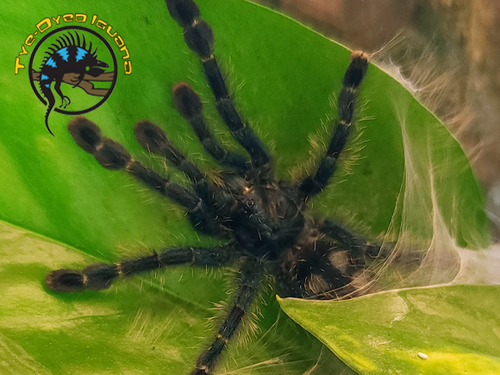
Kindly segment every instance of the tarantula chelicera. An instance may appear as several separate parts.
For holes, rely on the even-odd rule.
[[[308,199],[320,193],[327,186],[337,167],[338,159],[348,140],[352,129],[358,90],[368,67],[368,55],[362,52],[354,52],[343,80],[343,87],[338,97],[338,117],[329,146],[314,173],[297,183],[276,180],[273,174],[272,159],[266,148],[237,111],[213,52],[213,33],[207,22],[200,18],[199,9],[193,0],[165,0],[170,14],[183,28],[186,43],[201,59],[206,78],[214,95],[218,112],[236,140],[247,151],[250,160],[235,152],[229,151],[217,141],[204,119],[201,100],[189,85],[183,81],[173,86],[174,106],[192,127],[207,153],[211,155],[223,169],[217,181],[211,181],[173,145],[164,132],[157,126],[147,121],[138,122],[134,129],[137,140],[148,151],[161,155],[186,175],[192,184],[188,187],[172,182],[144,166],[132,157],[122,145],[102,135],[98,126],[84,117],[74,118],[69,125],[69,130],[78,145],[93,156],[105,168],[112,170],[123,169],[185,209],[192,225],[197,231],[226,240],[226,245],[212,248],[170,248],[150,256],[108,264],[92,264],[81,271],[64,269],[52,271],[45,277],[49,289],[61,292],[72,292],[86,289],[97,290],[108,288],[114,278],[173,265],[186,264],[197,266],[221,266],[241,264],[238,276],[239,283],[235,299],[210,347],[200,355],[192,374],[211,374],[219,356],[235,333],[259,292],[259,285],[265,273],[273,277],[276,291],[281,297],[328,299],[357,292],[352,282],[365,268],[366,257],[375,255],[378,248],[367,243],[364,239],[331,220],[317,220],[306,215]]]

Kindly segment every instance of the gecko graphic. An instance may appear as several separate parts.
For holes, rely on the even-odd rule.
[[[65,74],[70,73],[79,75],[69,82],[73,83],[73,88],[79,85],[86,75],[97,77],[106,71],[101,68],[109,68],[108,64],[97,59],[97,46],[92,52],[92,42],[89,40],[88,47],[84,35],[80,36],[75,30],[74,34],[69,32],[56,39],[54,43],[49,47],[40,69],[40,86],[42,94],[47,100],[47,110],[45,116],[45,125],[50,134],[54,135],[50,129],[48,122],[49,116],[54,107],[56,102],[51,86],[54,82],[53,88],[62,100],[62,104],[58,107],[66,108],[71,102],[70,98],[62,93],[61,86]]]

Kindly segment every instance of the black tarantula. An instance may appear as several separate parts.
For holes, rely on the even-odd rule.
[[[352,52],[351,62],[344,76],[343,87],[338,98],[338,117],[329,146],[314,173],[297,183],[275,180],[271,157],[265,147],[237,111],[213,52],[213,35],[211,27],[200,16],[199,9],[193,0],[165,0],[170,14],[183,28],[185,43],[200,57],[206,78],[214,95],[218,112],[236,140],[248,153],[250,160],[237,153],[226,150],[211,133],[203,116],[201,99],[185,81],[173,86],[174,106],[192,127],[207,153],[211,155],[224,170],[217,181],[211,181],[175,147],[159,127],[147,121],[138,122],[134,129],[137,140],[146,150],[159,154],[185,174],[191,182],[190,188],[172,182],[149,169],[133,158],[121,144],[102,136],[98,125],[82,117],[74,118],[69,125],[69,130],[78,145],[93,156],[105,168],[112,170],[123,169],[185,209],[194,228],[201,233],[226,240],[226,245],[212,248],[170,248],[150,256],[108,264],[92,264],[81,271],[64,269],[52,271],[46,276],[46,283],[50,289],[60,292],[107,289],[114,278],[173,265],[186,264],[198,266],[228,266],[240,261],[237,294],[210,347],[199,356],[192,374],[211,374],[221,353],[235,333],[259,292],[259,285],[265,274],[273,276],[276,291],[280,296],[315,299],[330,299],[357,292],[352,282],[365,268],[365,257],[376,254],[378,248],[367,243],[364,239],[331,220],[315,220],[306,215],[308,199],[322,192],[328,184],[337,167],[338,159],[351,133],[358,91],[368,65],[368,55],[362,52]]]

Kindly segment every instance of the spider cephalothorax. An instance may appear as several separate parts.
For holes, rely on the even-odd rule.
[[[198,8],[192,0],[166,0],[171,15],[184,29],[185,42],[201,59],[206,78],[214,94],[218,112],[236,140],[250,156],[249,160],[238,153],[226,150],[214,137],[204,119],[201,100],[187,83],[181,82],[173,86],[174,105],[192,127],[207,153],[211,155],[224,170],[216,181],[210,180],[176,148],[160,128],[148,121],[140,121],[134,129],[137,140],[147,150],[162,156],[186,175],[192,184],[188,187],[172,182],[149,169],[133,158],[123,146],[108,138],[103,137],[98,126],[86,118],[78,117],[69,122],[69,130],[78,145],[93,156],[104,167],[112,170],[123,169],[185,209],[194,228],[200,232],[227,240],[227,245],[213,248],[170,248],[151,256],[109,264],[92,264],[82,271],[70,270],[57,270],[47,274],[47,286],[56,291],[98,290],[108,288],[115,277],[178,264],[187,264],[203,266],[226,266],[241,261],[238,290],[234,302],[209,349],[200,355],[193,374],[201,375],[211,373],[220,354],[237,329],[258,293],[260,281],[266,273],[274,278],[276,291],[281,297],[317,298],[326,299],[356,292],[352,280],[365,269],[365,256],[377,250],[362,238],[330,220],[313,219],[306,214],[308,200],[327,186],[336,169],[338,159],[351,133],[358,90],[368,65],[368,56],[361,52],[354,52],[344,78],[338,101],[338,118],[327,150],[313,174],[296,183],[274,180],[272,159],[266,148],[237,111],[212,51],[213,37],[211,27],[200,17]]]

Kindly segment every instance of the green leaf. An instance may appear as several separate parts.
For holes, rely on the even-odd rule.
[[[169,16],[163,1],[88,1],[73,8],[63,1],[5,1],[0,19],[4,27],[0,47],[5,58],[0,61],[2,92],[0,108],[0,188],[1,250],[0,287],[4,303],[0,309],[0,331],[5,373],[141,373],[188,372],[202,346],[212,335],[204,323],[214,303],[227,299],[227,276],[209,277],[204,270],[172,269],[151,278],[146,277],[119,283],[108,292],[56,295],[42,288],[44,275],[53,268],[80,268],[94,261],[113,261],[167,247],[212,245],[218,242],[195,233],[181,209],[149,192],[123,173],[103,170],[92,157],[78,148],[66,130],[70,117],[52,112],[50,122],[55,138],[48,134],[43,123],[46,109],[31,90],[26,69],[13,74],[16,55],[26,67],[35,44],[23,56],[21,47],[42,19],[72,13],[95,15],[120,34],[130,53],[133,71],[128,77],[119,69],[117,86],[105,104],[86,116],[100,125],[105,135],[122,143],[139,159],[159,168],[161,163],[150,158],[133,139],[133,123],[146,118],[160,125],[174,142],[206,171],[216,166],[207,157],[190,127],[171,106],[170,86],[179,81],[189,81],[206,103],[205,110],[217,135],[231,148],[238,148],[219,119],[197,57],[185,46],[179,26]],[[441,213],[442,228],[460,245],[477,248],[488,243],[484,200],[460,146],[437,119],[412,97],[402,86],[372,64],[363,86],[357,136],[343,157],[345,165],[337,173],[334,184],[312,202],[312,212],[348,223],[372,237],[387,231],[395,237],[407,232],[429,241],[435,229],[433,213]],[[260,6],[243,1],[219,0],[198,0],[202,15],[213,27],[216,37],[216,54],[226,72],[239,109],[273,151],[277,176],[286,180],[313,169],[309,136],[323,144],[329,138],[320,123],[335,115],[329,97],[340,90],[343,75],[349,63],[349,51],[293,21]],[[272,373],[301,374],[316,364],[312,373],[346,373],[333,355],[282,314],[270,297],[270,306],[263,308],[262,332],[242,349],[232,348],[236,361],[227,360],[228,370],[240,373]],[[183,178],[169,168],[167,172],[177,179]],[[119,61],[125,53],[114,47]],[[111,41],[105,32],[86,24]],[[69,97],[73,94],[69,86],[62,89]]]
[[[292,299],[280,299],[280,304],[285,312],[302,326],[317,337],[339,356],[342,360],[361,374],[418,374],[422,375],[477,374],[493,375],[500,373],[500,286],[466,286],[465,285],[394,291],[371,295],[348,301],[308,301]]]
[[[213,333],[213,324],[207,324],[207,319],[218,312],[200,306],[191,294],[183,300],[157,285],[159,280],[134,278],[102,293],[85,292],[77,294],[56,294],[44,289],[43,281],[48,269],[82,265],[96,260],[78,250],[15,227],[0,222],[0,297],[2,301],[0,308],[0,374],[165,374],[187,374],[193,367],[197,356]],[[350,373],[340,361],[319,342],[280,312],[275,301],[271,300],[262,310],[266,317],[259,322],[260,331],[252,333],[248,326],[244,330],[249,336],[244,345],[232,345],[220,368],[243,374],[301,374],[311,368],[318,373]],[[193,289],[211,290],[203,286],[214,281],[206,275],[185,274],[196,284]]]

